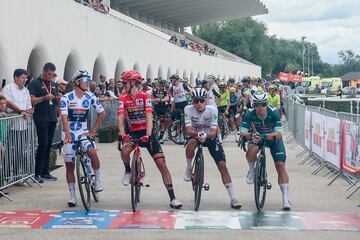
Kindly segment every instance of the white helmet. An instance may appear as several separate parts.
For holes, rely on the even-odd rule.
[[[193,98],[202,99],[206,99],[208,95],[207,91],[203,88],[194,88],[191,93],[192,97]]]
[[[85,77],[87,78],[91,78],[89,73],[85,70],[79,70],[76,72],[75,73],[72,78],[72,81],[76,81],[77,80]]]
[[[254,93],[253,98],[253,102],[256,103],[267,103],[268,101],[268,96],[265,92],[261,91],[258,91]]]

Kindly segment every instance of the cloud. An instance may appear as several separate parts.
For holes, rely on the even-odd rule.
[[[277,36],[286,39],[296,39],[300,40],[302,36],[307,36],[307,41],[315,43],[318,47],[320,55],[324,61],[331,63],[340,63],[336,52],[346,49],[351,49],[360,54],[360,24],[360,15],[358,12],[360,9],[360,1],[346,0],[321,0],[317,1],[311,0],[305,0],[301,1],[297,0],[262,0],[269,10],[269,14],[255,17],[255,19],[260,20],[267,24],[269,30],[268,34]]]

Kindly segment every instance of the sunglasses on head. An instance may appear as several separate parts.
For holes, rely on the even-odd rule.
[[[195,99],[193,100],[194,104],[203,103],[205,102],[205,99]]]
[[[254,104],[255,108],[260,108],[268,106],[267,105],[267,103],[256,103]]]

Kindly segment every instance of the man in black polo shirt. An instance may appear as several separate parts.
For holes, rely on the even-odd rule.
[[[56,111],[56,104],[60,98],[54,81],[52,81],[55,73],[56,68],[53,63],[45,63],[42,74],[36,79],[29,83],[28,87],[31,97],[32,104],[34,107],[34,113],[33,117],[36,127],[38,139],[38,145],[35,162],[35,179],[41,183],[45,180],[56,181],[57,178],[49,174],[49,154],[57,122]]]

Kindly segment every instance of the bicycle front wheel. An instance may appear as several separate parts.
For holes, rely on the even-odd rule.
[[[88,179],[92,176],[88,176],[87,171],[86,173],[85,163],[83,158],[78,156],[76,159],[76,173],[79,190],[82,202],[84,207],[86,211],[89,211],[91,206],[90,183],[90,179]]]
[[[264,155],[262,154],[261,153],[257,160],[255,168],[254,192],[255,198],[255,203],[258,211],[261,211],[264,206],[266,197],[267,184],[266,167],[265,162],[266,160]]]
[[[131,200],[132,208],[133,212],[135,212],[137,207],[137,204],[140,200],[140,192],[141,188],[139,179],[139,173],[141,170],[139,167],[138,160],[139,162],[138,156],[133,155],[133,157],[131,167]]]
[[[202,154],[198,153],[194,161],[193,170],[192,174],[193,178],[192,180],[194,193],[194,210],[197,211],[199,210],[201,199],[201,194],[203,186],[204,176],[204,159]]]
[[[175,143],[180,145],[184,144],[185,141],[184,136],[184,128],[183,128],[180,120],[175,120],[177,121],[172,122],[168,130],[168,134],[170,139]]]

